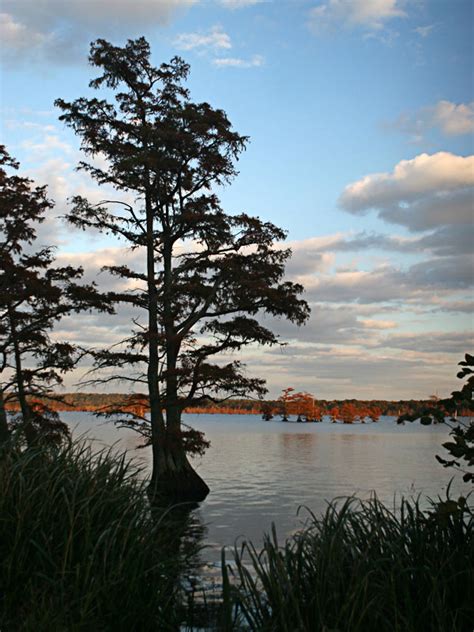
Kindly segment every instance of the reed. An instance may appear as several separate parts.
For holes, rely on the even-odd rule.
[[[178,529],[172,528],[152,512],[137,470],[125,457],[107,450],[95,454],[86,444],[75,443],[53,451],[8,449],[0,453],[0,629],[26,632],[42,630],[54,631],[105,630],[177,630],[185,615],[179,577],[184,564]]]
[[[353,499],[331,503],[320,518],[309,512],[306,527],[280,545],[275,528],[266,536],[261,551],[248,541],[235,550],[231,566],[222,552],[222,598],[216,602],[215,593],[203,593],[194,566],[186,582],[185,573],[198,550],[203,528],[191,513],[151,510],[139,472],[124,456],[107,450],[95,454],[86,444],[75,443],[56,449],[18,449],[13,445],[0,452],[0,630],[25,632],[136,631],[234,630],[287,632],[471,632],[474,619],[474,516],[466,505],[447,498],[429,512],[422,510],[418,501],[405,501],[393,512],[374,497],[367,503]]]
[[[399,510],[392,512],[374,497],[366,503],[352,499],[330,504],[322,518],[316,518],[311,512],[307,526],[280,546],[275,529],[265,537],[262,551],[247,542],[235,549],[233,564],[227,566],[223,558],[223,593],[222,628],[228,630],[242,629],[254,631],[297,632],[420,632],[471,631],[474,618],[474,556],[473,515],[466,507],[454,504],[458,509],[445,511],[450,506],[442,503],[440,511],[422,512],[418,501],[403,501]]]

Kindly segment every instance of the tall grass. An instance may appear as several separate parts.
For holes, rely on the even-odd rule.
[[[76,632],[209,630],[271,632],[471,632],[474,619],[474,518],[468,507],[448,499],[430,514],[422,510],[416,501],[403,501],[400,510],[392,512],[375,498],[366,503],[352,499],[330,505],[320,519],[310,513],[307,526],[280,546],[275,529],[265,537],[261,552],[249,542],[235,550],[231,572],[223,553],[222,601],[216,605],[214,593],[201,595],[197,576],[184,583],[183,573],[196,553],[196,543],[202,536],[202,525],[188,512],[178,514],[151,509],[136,469],[123,457],[108,451],[94,454],[88,446],[76,444],[52,450],[30,449],[23,451],[12,446],[0,452],[0,631],[5,632]],[[193,600],[193,589],[200,597]]]
[[[114,630],[176,630],[184,617],[178,577],[184,563],[180,537],[182,529],[171,527],[151,512],[143,485],[139,481],[136,470],[125,458],[107,450],[95,455],[87,445],[74,444],[54,451],[9,449],[0,454],[0,627],[1,631],[70,632],[88,630],[96,632]]]
[[[403,501],[399,512],[393,513],[374,497],[369,503],[350,499],[340,504],[331,504],[320,519],[311,514],[308,526],[280,547],[275,529],[265,537],[263,549],[259,551],[248,542],[234,552],[233,572],[223,561],[223,629],[286,632],[396,632],[472,632],[474,621],[474,554],[473,515],[466,509],[428,515],[421,510],[417,501]]]

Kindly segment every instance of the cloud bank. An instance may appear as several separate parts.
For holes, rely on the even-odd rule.
[[[470,222],[472,210],[474,179],[474,156],[458,156],[448,152],[440,152],[431,155],[424,153],[412,159],[400,161],[391,173],[376,173],[368,175],[349,185],[345,188],[339,200],[340,207],[353,214],[363,214],[370,210],[376,210],[380,218],[393,223],[402,225],[411,230],[425,230],[436,226]]]
[[[36,60],[46,59],[58,63],[68,63],[83,55],[82,49],[94,36],[109,37],[118,35],[130,37],[142,34],[143,29],[155,26],[165,26],[180,12],[195,4],[197,0],[104,0],[89,2],[82,0],[45,0],[33,2],[29,0],[3,0],[0,16],[0,34],[3,50],[2,58],[4,62],[9,63],[23,59]]]

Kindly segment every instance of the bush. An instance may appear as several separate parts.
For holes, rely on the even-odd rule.
[[[106,451],[94,454],[86,445],[72,444],[58,449],[5,450],[0,456],[0,627],[3,631],[21,631],[138,630],[176,630],[183,615],[178,578],[184,563],[180,535],[182,530],[165,526],[163,518],[155,519],[136,470],[125,458]]]

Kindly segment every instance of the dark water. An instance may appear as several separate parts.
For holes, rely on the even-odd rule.
[[[330,423],[312,424],[283,423],[279,421],[264,422],[256,415],[185,415],[185,422],[205,432],[212,445],[203,458],[195,460],[194,465],[211,489],[211,493],[197,511],[197,516],[207,527],[205,541],[209,548],[204,556],[210,561],[218,560],[220,548],[225,545],[233,545],[237,538],[248,538],[259,544],[263,531],[268,531],[273,521],[282,538],[299,528],[307,514],[303,511],[297,516],[298,507],[303,504],[317,514],[321,513],[332,498],[356,494],[363,499],[375,491],[381,500],[393,506],[401,496],[412,497],[419,495],[436,497],[445,490],[454,472],[445,469],[435,460],[435,454],[443,454],[442,443],[448,439],[448,429],[445,425],[425,426],[416,423],[399,426],[389,416],[376,423],[347,425]],[[116,444],[119,450],[128,450],[130,455],[148,466],[150,456],[148,450],[135,450],[139,438],[131,431],[116,429],[113,425],[96,420],[90,413],[64,413],[64,418],[74,429],[75,436],[86,433],[100,445]],[[453,493],[460,491],[464,485],[458,476],[453,483]]]

